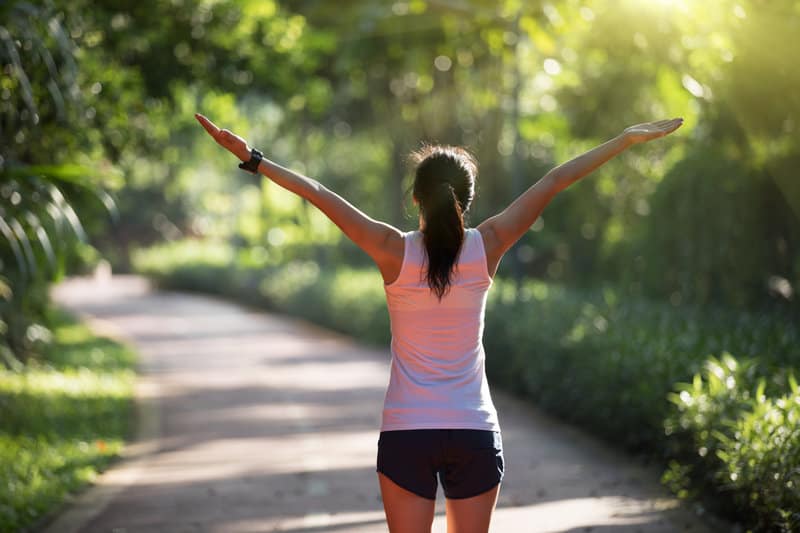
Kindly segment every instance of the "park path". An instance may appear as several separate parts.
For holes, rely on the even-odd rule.
[[[383,396],[388,377],[389,350],[365,347],[344,336],[295,320],[204,296],[152,290],[144,279],[132,275],[101,280],[73,279],[53,289],[54,300],[86,317],[95,329],[133,342],[142,357],[138,394],[141,408],[139,440],[128,449],[125,459],[99,477],[95,486],[78,496],[51,525],[47,532],[225,532],[298,531],[386,532],[374,465]],[[494,389],[493,394],[503,430],[507,472],[492,525],[492,532],[713,532],[697,515],[680,506],[659,487],[658,474],[576,430],[550,419],[533,408]],[[441,491],[433,531],[445,532]]]

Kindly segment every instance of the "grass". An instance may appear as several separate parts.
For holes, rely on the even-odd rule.
[[[62,503],[66,495],[91,482],[118,456],[132,432],[131,421],[135,357],[131,349],[109,339],[95,336],[73,317],[62,311],[52,311],[49,319],[54,339],[40,356],[30,362],[19,372],[0,368],[0,531],[18,531],[35,525]]]

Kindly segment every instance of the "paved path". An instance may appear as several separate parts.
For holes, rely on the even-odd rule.
[[[388,377],[389,351],[356,345],[351,339],[295,320],[198,295],[151,291],[140,277],[117,277],[107,281],[72,280],[54,289],[54,299],[90,318],[94,328],[131,340],[142,355],[142,375],[138,391],[143,408],[139,441],[129,448],[126,459],[100,477],[96,486],[81,495],[48,530],[62,532],[224,532],[299,531],[386,532],[374,465],[382,401]],[[677,506],[658,485],[658,472],[636,466],[631,459],[497,391],[493,392],[503,429],[507,470],[492,528],[492,532],[711,532],[694,514]],[[434,531],[445,532],[441,491]]]

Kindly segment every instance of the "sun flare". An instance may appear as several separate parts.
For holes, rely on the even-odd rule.
[[[640,0],[641,3],[654,5],[657,6],[679,10],[684,12],[688,10],[691,0]]]
[[[691,0],[640,0],[644,3],[648,3],[668,7],[674,7],[682,9],[686,9],[691,2]]]

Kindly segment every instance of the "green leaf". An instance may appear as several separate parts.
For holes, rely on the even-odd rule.
[[[23,277],[28,277],[28,270],[25,258],[17,237],[11,227],[9,226],[4,217],[0,217],[0,231],[6,239],[11,248],[16,260],[18,268]]]
[[[54,271],[56,267],[55,260],[56,262],[55,254],[46,230],[41,223],[36,215],[33,212],[29,211],[25,213],[26,219],[31,227],[34,229],[35,234],[39,240],[49,264]]]
[[[31,275],[35,275],[38,271],[36,258],[30,243],[27,233],[18,220],[14,217],[9,217],[9,224],[16,235],[26,258]]]
[[[72,183],[84,186],[89,186],[93,185],[91,178],[97,174],[89,168],[81,165],[71,164],[60,164],[58,165],[34,165],[18,167],[12,167],[8,169],[8,173],[13,177],[23,178],[33,176],[43,176],[51,179],[55,179]]]
[[[755,397],[755,401],[760,404],[762,404],[766,401],[765,390],[766,386],[766,382],[764,378],[760,378],[757,387]]]
[[[49,187],[49,191],[56,205],[64,215],[64,217],[69,223],[75,234],[80,240],[85,242],[87,238],[80,221],[77,215],[72,207],[61,192],[56,186],[51,184]]]
[[[794,375],[794,371],[790,371],[788,375],[788,381],[792,395],[796,395],[800,394],[800,387],[798,387],[798,383]]]

